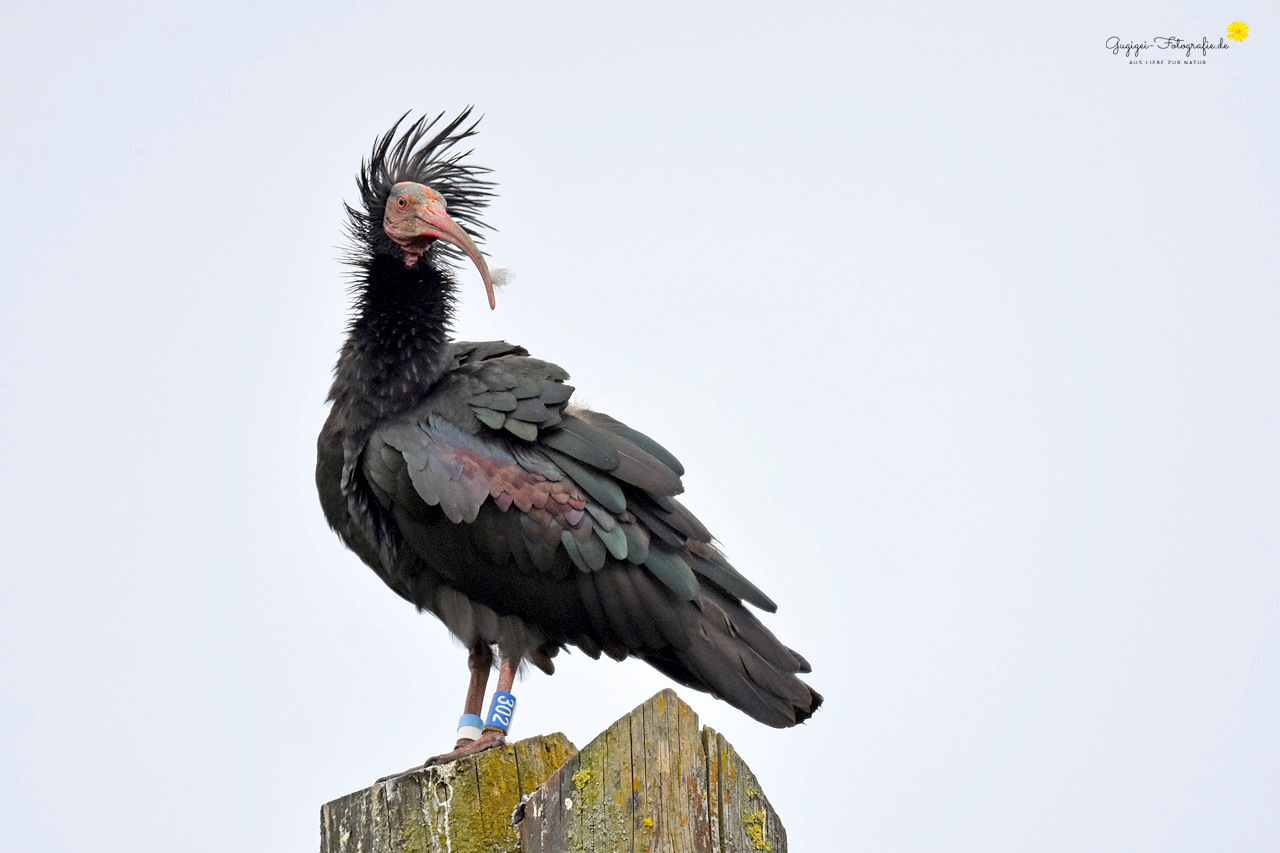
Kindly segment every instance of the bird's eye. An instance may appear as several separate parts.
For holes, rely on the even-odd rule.
[[[407,207],[407,201],[405,197],[401,196],[397,200],[397,204],[398,208],[403,209]]]

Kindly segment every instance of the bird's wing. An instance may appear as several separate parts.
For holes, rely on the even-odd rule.
[[[363,470],[379,501],[391,509],[406,509],[416,501],[438,508],[455,524],[474,524],[487,502],[502,511],[504,529],[493,533],[521,568],[562,576],[572,571],[597,572],[611,562],[644,569],[682,600],[694,600],[703,582],[771,612],[777,606],[732,566],[711,543],[711,534],[674,496],[682,491],[683,466],[669,451],[647,436],[606,415],[567,406],[574,388],[566,383],[569,374],[556,365],[528,357],[521,348],[496,344],[465,344],[454,368],[421,407],[376,429],[363,452]]]
[[[708,531],[674,496],[682,491],[680,461],[649,437],[606,415],[568,406],[573,391],[563,370],[507,345],[466,345],[430,396],[417,408],[374,429],[364,444],[359,463],[362,479],[406,543],[442,582],[430,599],[411,589],[409,599],[434,610],[459,637],[471,637],[483,620],[489,627],[476,638],[503,646],[503,626],[511,616],[542,636],[507,640],[507,650],[551,671],[550,655],[562,644],[573,643],[594,657],[603,652],[620,659],[635,653],[678,682],[715,693],[770,726],[790,726],[809,717],[823,700],[796,676],[810,669],[802,657],[778,641],[744,605],[744,601],[773,612],[773,602],[733,568],[714,546]],[[470,603],[455,610],[454,591]]]

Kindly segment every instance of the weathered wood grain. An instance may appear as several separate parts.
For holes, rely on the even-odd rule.
[[[574,756],[528,799],[518,828],[522,853],[721,853],[786,853],[786,832],[750,770],[724,738],[709,728],[699,730],[697,715],[670,690],[662,691],[621,719]]]
[[[510,853],[518,848],[518,837],[511,823],[512,812],[522,796],[536,789],[575,752],[572,744],[561,733],[521,741],[446,765],[396,776],[326,804],[321,811],[321,853]]]
[[[708,727],[701,730],[708,762],[709,786],[718,813],[713,824],[716,845],[711,848],[719,853],[753,853],[760,851],[783,853],[787,850],[786,833],[773,808],[763,793],[759,781],[725,738]]]
[[[786,833],[754,775],[725,738],[709,728],[699,728],[697,715],[669,689],[663,691],[625,715],[578,753],[563,735],[531,738],[441,767],[401,775],[323,806],[321,853],[654,853],[787,853]]]

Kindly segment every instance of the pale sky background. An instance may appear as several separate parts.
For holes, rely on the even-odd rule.
[[[545,4],[6,4],[0,15],[3,285],[0,289],[0,656],[0,823],[5,851],[314,851],[320,804],[449,747],[465,681],[464,654],[437,622],[396,598],[327,531],[313,490],[314,440],[346,312],[341,206],[372,140],[404,110],[485,112],[475,157],[501,181],[488,252],[518,276],[490,314],[474,271],[465,270],[459,337],[511,339],[570,370],[584,400],[659,438],[687,463],[687,498],[740,568],[781,604],[767,624],[810,659],[827,706],[805,727],[777,732],[702,694],[680,691],[755,769],[798,851],[1259,851],[1280,849],[1280,202],[1280,20],[1247,3],[923,4]],[[668,682],[646,666],[569,656],[519,682],[515,738],[562,729],[579,746]],[[1134,66],[1105,50],[1106,38],[1220,37],[1233,19],[1250,23],[1250,39],[1199,66]]]

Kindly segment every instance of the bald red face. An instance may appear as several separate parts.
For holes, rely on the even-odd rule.
[[[384,213],[384,229],[387,235],[403,249],[406,267],[414,267],[435,240],[442,239],[459,247],[476,265],[482,277],[491,309],[497,307],[490,272],[482,255],[468,234],[447,214],[445,198],[428,186],[412,182],[400,182],[392,187]]]

